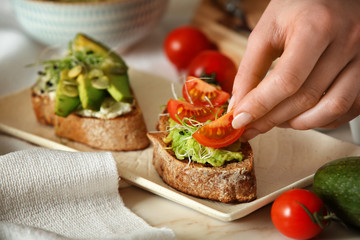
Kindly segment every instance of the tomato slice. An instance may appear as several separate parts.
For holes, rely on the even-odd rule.
[[[230,94],[224,91],[220,90],[213,86],[198,78],[191,76],[189,76],[183,86],[183,96],[187,102],[192,103],[197,106],[220,106],[224,104],[229,98]]]
[[[223,113],[224,109],[220,107],[216,107],[212,108],[209,107],[195,106],[187,102],[178,100],[170,99],[167,105],[167,109],[171,118],[175,121],[181,124],[177,116],[182,120],[186,117],[191,118],[199,122],[203,123],[209,120],[213,121]],[[187,121],[187,123],[192,124],[191,121]]]
[[[205,125],[195,132],[192,136],[201,144],[208,147],[217,148],[228,146],[238,140],[244,131],[245,128],[238,129],[234,129],[231,124],[233,119],[233,111],[231,111],[216,120]]]

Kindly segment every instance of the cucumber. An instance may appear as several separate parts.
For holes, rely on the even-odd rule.
[[[313,185],[314,192],[322,199],[327,207],[339,218],[347,224],[356,228],[360,229],[360,156],[355,156],[353,157],[348,157],[334,160],[324,165],[318,169],[314,176]]]

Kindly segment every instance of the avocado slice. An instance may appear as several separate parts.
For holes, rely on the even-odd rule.
[[[79,95],[81,102],[82,106],[84,109],[99,110],[102,103],[102,102],[106,96],[106,90],[97,89],[93,87],[91,83],[91,79],[90,79],[83,74],[79,74],[77,78],[78,87]]]
[[[108,86],[107,90],[114,99],[119,102],[132,102],[134,98],[131,92],[127,70],[129,69],[121,57],[107,47],[93,39],[79,32],[76,36],[73,42],[73,49],[76,51],[80,51],[85,52],[92,51],[103,56],[108,58],[102,69],[108,77],[110,81],[109,88]],[[83,98],[80,92],[80,98],[83,103]],[[90,96],[92,94],[87,94]]]
[[[114,99],[119,102],[125,102],[132,103],[134,98],[131,92],[130,87],[128,76],[127,74],[118,75],[112,74],[108,74],[109,79],[110,81],[109,86],[107,90]]]
[[[78,96],[74,97],[68,96],[68,94],[64,93],[65,86],[64,81],[66,81],[68,77],[68,70],[64,69],[66,70],[61,71],[60,76],[60,77],[56,91],[55,108],[55,114],[59,116],[66,117],[76,109],[80,104],[80,100]]]
[[[114,61],[118,63],[126,70],[127,70],[127,66],[123,59],[121,57],[106,46],[99,42],[82,33],[78,33],[75,38],[73,42],[73,47],[75,51],[79,51],[84,52],[92,51],[101,55],[105,57],[109,57]]]

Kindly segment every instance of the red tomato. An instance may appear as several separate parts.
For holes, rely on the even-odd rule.
[[[184,26],[175,29],[168,34],[165,40],[164,45],[164,49],[167,56],[170,61],[180,70],[185,70],[189,64],[192,59],[201,52],[208,49],[213,49],[214,47],[213,43],[207,38],[205,34],[198,29],[194,27],[190,26]]]
[[[188,75],[198,77],[207,77],[214,80],[221,86],[223,90],[229,93],[232,93],[233,84],[237,71],[237,67],[233,61],[228,57],[220,52],[215,50],[206,50],[197,55],[190,63],[188,69]]]
[[[220,117],[224,109],[220,107],[208,108],[209,107],[195,106],[187,102],[171,99],[170,98],[167,105],[167,109],[171,118],[177,122],[180,123],[180,122],[176,116],[178,116],[182,121],[184,117],[191,118],[192,118],[197,121],[202,123],[207,121],[210,120],[215,120],[219,115]],[[188,123],[191,124],[190,120]]]
[[[272,221],[275,227],[284,235],[290,238],[297,239],[308,239],[312,238],[321,232],[322,228],[317,224],[312,221],[309,215],[300,204],[306,207],[312,214],[318,211],[321,216],[326,215],[326,210],[322,201],[316,194],[310,191],[303,189],[294,189],[286,192],[280,195],[274,202],[271,209],[271,215]],[[327,223],[322,220],[319,220],[324,224]]]
[[[201,144],[208,147],[217,148],[224,147],[229,145],[235,142],[242,134],[245,128],[238,129],[234,129],[231,124],[233,119],[233,111],[231,111],[216,120],[205,125],[195,132],[192,136]]]
[[[230,97],[229,93],[222,91],[200,79],[190,76],[189,76],[186,81],[183,87],[182,93],[185,100],[197,106],[219,106],[224,104]]]

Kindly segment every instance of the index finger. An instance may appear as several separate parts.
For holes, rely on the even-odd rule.
[[[313,37],[313,31],[295,31],[285,40],[284,51],[273,71],[269,74],[254,88],[245,96],[242,98],[236,97],[235,99],[239,101],[234,110],[233,128],[240,128],[263,116],[285,99],[294,94],[301,86],[305,81],[328,44],[320,35],[317,39]],[[246,79],[241,79],[240,82],[246,81]]]
[[[279,51],[273,48],[271,42],[269,38],[272,34],[265,34],[264,31],[259,30],[255,29],[250,35],[248,41],[247,47],[244,54],[239,66],[237,74],[234,81],[233,88],[232,97],[229,106],[228,110],[231,110],[241,99],[245,95],[259,84],[259,83],[264,77],[268,71],[272,63],[279,55]]]

